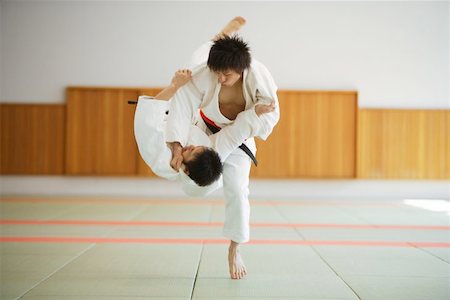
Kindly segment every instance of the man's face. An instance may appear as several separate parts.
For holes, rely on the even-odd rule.
[[[191,145],[184,147],[182,151],[183,161],[184,162],[188,162],[194,159],[195,159],[196,156],[203,152],[206,148],[207,147],[201,146],[195,146]]]
[[[216,71],[214,72],[217,77],[219,82],[222,86],[229,87],[233,86],[241,77],[241,74],[243,73],[239,73],[233,70],[228,70],[226,71]]]

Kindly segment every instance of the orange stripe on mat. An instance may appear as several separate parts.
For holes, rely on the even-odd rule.
[[[229,240],[215,239],[184,239],[140,238],[108,238],[76,237],[28,237],[13,236],[9,237],[0,237],[0,242],[3,243],[13,242],[28,243],[102,243],[125,244],[131,243],[150,244],[228,244]],[[380,241],[339,241],[327,240],[313,241],[291,240],[252,240],[246,244],[255,245],[287,245],[310,246],[369,246],[392,247],[416,247],[439,248],[450,248],[450,243],[446,242],[402,242]]]
[[[199,227],[219,227],[224,225],[220,222],[178,222],[156,221],[102,221],[80,220],[20,220],[4,219],[0,221],[0,225],[72,225],[95,226],[154,226]],[[375,225],[353,224],[322,224],[300,223],[251,223],[251,227],[293,228],[320,228],[343,229],[389,229],[412,230],[450,230],[450,226],[422,225]]]
[[[0,202],[9,203],[18,202],[60,204],[64,203],[79,204],[87,204],[128,205],[141,204],[148,205],[152,204],[173,205],[187,204],[188,205],[223,205],[223,200],[211,199],[203,199],[199,200],[187,199],[127,199],[89,198],[34,198],[5,197],[0,198]],[[374,202],[365,203],[364,201],[335,201],[313,200],[285,201],[269,201],[256,200],[250,201],[251,205],[262,206],[344,206],[367,207],[400,207],[405,206],[401,203],[377,202]]]

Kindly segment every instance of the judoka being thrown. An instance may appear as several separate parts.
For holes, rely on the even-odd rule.
[[[247,139],[252,137],[262,124],[258,116],[275,110],[272,105],[258,105],[239,114],[233,125],[215,134],[208,136],[205,132],[195,125],[190,125],[190,133],[187,146],[180,150],[181,166],[177,172],[170,165],[172,154],[170,147],[164,140],[167,115],[169,111],[170,100],[177,90],[191,80],[191,70],[179,70],[175,74],[170,85],[154,97],[143,96],[139,97],[134,123],[136,141],[142,158],[155,174],[166,179],[179,181],[185,193],[191,196],[205,196],[222,186],[222,180],[218,180],[221,175],[223,167],[222,162]]]
[[[269,136],[279,119],[279,110],[278,99],[276,94],[277,88],[271,75],[265,66],[251,57],[247,44],[238,37],[232,36],[246,21],[241,17],[236,17],[211,41],[201,46],[194,54],[191,61],[192,73],[192,80],[187,84],[179,89],[172,99],[166,129],[166,142],[170,143],[173,152],[172,167],[178,171],[182,158],[180,150],[187,145],[190,132],[190,125],[194,123],[210,135],[221,128],[220,133],[235,125],[240,115],[255,106],[263,104],[273,107],[273,111],[258,117],[258,125],[254,129],[250,137],[258,137],[264,140]],[[234,279],[239,279],[246,275],[247,271],[239,252],[239,244],[249,241],[249,222],[250,210],[248,198],[249,192],[248,186],[251,163],[257,163],[255,158],[256,146],[253,138],[249,138],[244,143],[245,147],[236,148],[223,159],[223,187],[225,202],[225,218],[223,234],[230,242],[228,257],[230,276]]]

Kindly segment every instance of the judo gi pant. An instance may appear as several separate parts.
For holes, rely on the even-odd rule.
[[[232,153],[224,162],[223,171],[223,188],[225,200],[225,219],[223,231],[223,234],[226,238],[238,243],[248,242],[249,238],[249,230],[250,208],[248,197],[249,195],[249,177],[251,165],[251,160],[247,154],[240,149],[236,149]]]
[[[250,207],[248,198],[249,194],[249,177],[251,165],[251,160],[245,152],[238,148],[227,157],[223,164],[223,171],[222,178],[210,186],[204,187],[200,187],[196,185],[183,185],[183,190],[187,195],[195,197],[204,197],[223,186],[225,202],[225,218],[223,230],[223,235],[228,239],[238,243],[243,243],[249,241],[249,227]]]

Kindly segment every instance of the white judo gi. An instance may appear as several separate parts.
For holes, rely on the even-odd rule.
[[[236,121],[230,120],[220,113],[218,96],[221,86],[216,75],[208,68],[206,62],[213,42],[208,42],[200,47],[194,54],[190,63],[193,71],[192,80],[187,84],[178,90],[172,100],[166,130],[166,142],[179,142],[184,148],[188,143],[189,133],[191,129],[190,124],[195,124],[207,133],[211,133],[198,113],[199,109],[213,122],[224,130]],[[225,221],[222,235],[235,242],[242,243],[249,240],[249,223],[250,209],[248,199],[249,191],[248,187],[251,164],[251,158],[238,147],[224,160],[223,185],[225,200]],[[279,119],[279,108],[277,94],[277,87],[271,75],[265,66],[256,60],[252,59],[251,66],[243,72],[243,92],[246,103],[245,110],[257,103],[268,104],[275,101],[275,111],[260,116],[262,125],[253,132],[252,138],[246,140],[245,145],[256,155],[256,147],[253,137],[257,136],[266,141]]]
[[[170,163],[172,158],[172,154],[165,141],[165,131],[167,115],[166,113],[169,109],[170,101],[157,100],[147,96],[140,96],[136,109],[134,122],[135,136],[139,151],[143,159],[156,175],[169,180],[180,181],[183,191],[190,196],[204,196],[216,190],[222,186],[222,178],[208,186],[202,187],[198,186],[192,179],[181,170],[178,172],[171,168]],[[222,162],[246,139],[252,136],[259,131],[262,124],[261,118],[257,116],[253,108],[240,113],[236,119],[233,125],[213,135],[209,136],[197,126],[189,125],[190,129],[188,140],[188,145],[211,147],[218,152]]]

